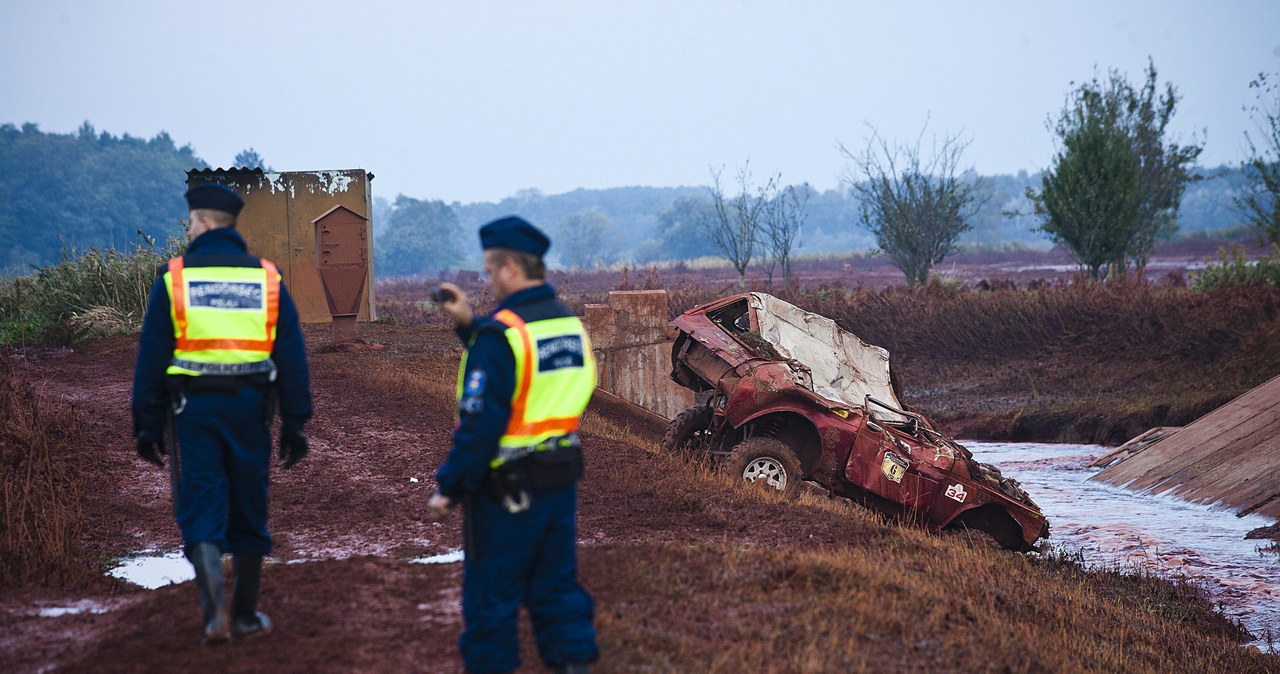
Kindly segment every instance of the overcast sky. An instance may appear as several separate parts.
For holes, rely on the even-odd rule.
[[[781,172],[784,183],[834,189],[846,165],[836,143],[861,149],[872,124],[887,138],[915,139],[928,118],[930,131],[972,137],[964,162],[985,175],[1048,167],[1055,147],[1045,119],[1060,110],[1071,85],[1113,67],[1140,84],[1148,56],[1182,96],[1173,124],[1179,140],[1203,139],[1202,165],[1236,164],[1244,157],[1250,82],[1260,71],[1280,72],[1280,2],[1223,0],[1000,2],[707,1],[343,2],[91,2],[4,0],[0,5],[0,123],[36,123],[46,132],[72,133],[86,119],[100,131],[146,137],[165,131],[215,167],[228,167],[239,150],[253,147],[277,170],[364,168],[376,174],[374,194],[468,202],[497,200],[529,187],[551,195],[582,187],[706,185],[710,167],[738,167],[748,160],[757,176]]]

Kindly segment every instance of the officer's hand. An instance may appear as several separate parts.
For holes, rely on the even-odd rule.
[[[307,435],[300,429],[282,429],[279,447],[279,457],[283,462],[283,469],[289,469],[306,456],[309,450]]]
[[[454,505],[453,499],[437,492],[430,497],[427,504],[431,515],[436,519],[441,519],[446,516]]]
[[[154,438],[154,436],[146,432],[139,432],[136,438],[136,448],[138,456],[144,460],[158,467],[164,468],[164,461],[162,457],[166,455],[166,451],[161,441]]]
[[[446,298],[440,304],[440,308],[450,315],[459,325],[469,325],[474,319],[474,315],[469,304],[467,294],[455,284],[443,281],[439,286],[440,291],[445,291]]]

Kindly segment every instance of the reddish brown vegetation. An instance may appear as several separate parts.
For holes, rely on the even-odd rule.
[[[1015,270],[1068,264],[1064,253],[1053,252],[956,256],[952,283],[934,282],[913,290],[901,285],[901,274],[877,258],[813,261],[801,264],[797,289],[772,288],[757,280],[749,289],[772,293],[802,308],[831,317],[849,331],[890,351],[907,402],[961,437],[994,440],[1083,441],[1117,445],[1157,425],[1183,425],[1280,372],[1280,290],[1264,286],[1194,292],[1180,285],[1129,278],[1104,285],[1084,282],[1065,271],[1048,280]],[[609,289],[667,288],[671,318],[692,307],[739,291],[731,269],[696,270],[679,266],[669,270],[606,272],[551,272],[550,280],[580,313],[585,303],[604,302]],[[444,316],[425,301],[431,284],[400,281],[378,286],[379,315],[408,323],[443,324]],[[1179,279],[1185,266],[1213,252],[1215,244],[1171,244],[1158,249],[1153,263]],[[477,280],[470,283],[482,306],[492,306],[492,298]]]
[[[0,588],[26,585],[79,586],[95,575],[80,544],[83,528],[81,502],[83,484],[73,449],[83,443],[83,428],[75,407],[67,401],[40,397],[27,369],[7,359],[0,366],[0,528]]]

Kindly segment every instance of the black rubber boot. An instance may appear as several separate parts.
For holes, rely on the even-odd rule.
[[[188,546],[185,553],[195,570],[195,582],[200,594],[204,618],[204,642],[209,643],[225,642],[231,638],[230,621],[221,562],[221,551],[215,543],[207,542],[199,542]]]
[[[557,674],[589,674],[589,663],[571,663],[569,664],[559,665],[554,668],[554,672]]]
[[[260,555],[233,555],[234,587],[231,608],[231,630],[236,638],[258,636],[270,633],[272,626],[268,616],[257,611],[257,604],[260,587],[262,562],[264,558]]]

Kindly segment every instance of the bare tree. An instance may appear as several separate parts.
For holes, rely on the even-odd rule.
[[[745,285],[745,272],[755,252],[772,196],[776,189],[777,177],[771,177],[764,185],[757,188],[753,187],[748,161],[737,173],[739,194],[731,199],[726,199],[721,183],[722,167],[719,171],[711,169],[712,183],[709,189],[716,216],[707,223],[710,237],[723,252],[738,273],[740,287]]]
[[[799,187],[789,186],[782,190],[771,199],[764,226],[769,257],[767,269],[769,281],[772,286],[772,274],[775,264],[780,266],[783,279],[783,287],[789,287],[792,277],[791,262],[791,253],[799,237],[806,218],[806,207],[811,194],[811,189],[807,183]]]
[[[922,157],[921,150],[924,128],[913,145],[890,144],[868,123],[871,134],[864,151],[857,155],[838,143],[839,149],[851,163],[841,179],[860,199],[861,226],[874,235],[880,248],[906,276],[909,285],[924,283],[934,265],[953,251],[960,235],[972,227],[967,221],[983,203],[974,198],[973,185],[965,181],[959,168],[961,158],[970,141],[954,136],[934,139],[931,157]]]
[[[1273,79],[1269,80],[1267,73],[1260,73],[1256,80],[1251,81],[1249,87],[1257,90],[1255,105],[1246,109],[1256,124],[1257,137],[1245,134],[1251,154],[1242,167],[1249,183],[1244,193],[1235,198],[1235,204],[1252,225],[1259,228],[1263,239],[1274,244],[1280,244],[1280,83]]]

